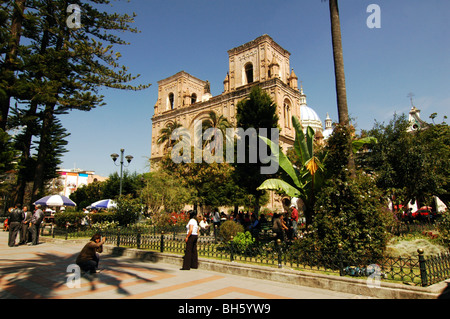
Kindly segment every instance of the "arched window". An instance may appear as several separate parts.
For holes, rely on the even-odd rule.
[[[291,119],[291,104],[289,100],[287,99],[285,99],[283,105],[283,107],[285,127],[290,127]]]
[[[191,96],[191,104],[193,104],[197,102],[197,96],[194,92]]]
[[[253,64],[251,63],[247,63],[244,68],[245,70],[245,77],[246,83],[244,84],[248,84],[253,82]]]
[[[173,93],[169,93],[169,97],[168,95],[170,108],[172,111],[174,108],[174,95]]]

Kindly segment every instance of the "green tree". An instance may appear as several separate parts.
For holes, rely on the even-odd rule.
[[[9,121],[10,126],[18,128],[19,132],[14,137],[14,146],[16,150],[20,155],[17,162],[17,175],[15,188],[12,193],[14,196],[14,203],[23,203],[24,201],[25,191],[28,184],[33,181],[33,176],[36,164],[36,158],[32,156],[32,150],[33,146],[32,141],[33,137],[39,135],[39,120],[36,114],[36,110],[31,107],[27,110],[17,109],[13,109],[10,116]],[[38,105],[35,102],[34,105]]]
[[[175,142],[171,139],[172,137],[173,132],[177,129],[182,128],[182,125],[176,121],[175,122],[171,122],[166,125],[167,126],[161,129],[159,134],[160,134],[157,140],[157,144],[165,144],[164,147],[166,150],[172,147]]]
[[[301,198],[304,204],[305,208],[304,212],[307,225],[311,225],[314,216],[316,196],[321,190],[326,180],[341,174],[340,178],[347,179],[348,172],[346,159],[349,151],[358,152],[364,145],[374,142],[374,138],[368,137],[352,141],[348,127],[344,127],[345,132],[342,134],[334,134],[329,138],[327,147],[320,154],[315,154],[314,139],[314,132],[312,128],[308,126],[306,137],[299,121],[294,115],[292,121],[296,134],[293,151],[294,164],[282,151],[280,146],[273,143],[269,139],[262,138],[271,148],[273,153],[278,149],[278,162],[284,173],[278,178],[271,178],[264,181],[258,188],[280,191],[291,197],[297,197]],[[334,130],[339,133],[343,127],[339,125]],[[353,147],[351,150],[345,145],[352,143]]]
[[[377,177],[377,184],[391,199],[393,203],[399,200],[405,206],[410,200],[419,200],[419,205],[430,204],[430,196],[437,195],[448,207],[449,201],[449,184],[450,132],[447,124],[429,125],[426,129],[413,132],[408,132],[409,123],[405,114],[400,116],[396,115],[388,124],[376,122],[374,127],[368,134],[377,138],[378,143],[372,146],[362,159],[367,166],[366,170]]]
[[[13,146],[12,138],[9,134],[0,129],[0,145],[2,150],[0,153],[0,176],[2,176],[15,167],[14,160],[16,159],[17,153]]]
[[[341,243],[346,260],[365,260],[366,265],[373,263],[383,256],[389,238],[387,230],[388,226],[392,224],[392,215],[388,212],[383,199],[383,195],[370,177],[358,173],[356,178],[351,178],[344,180],[337,178],[328,179],[317,196],[314,218],[308,233],[300,244],[303,250],[320,250],[337,252]]]
[[[114,220],[118,222],[120,226],[126,226],[134,224],[138,220],[140,216],[143,211],[143,206],[139,198],[133,198],[130,193],[126,195],[121,195],[117,200],[117,205],[114,216]]]
[[[251,90],[249,97],[237,103],[236,110],[237,127],[246,130],[253,128],[259,133],[258,129],[267,129],[268,133],[267,138],[271,139],[270,132],[271,128],[277,128],[278,122],[277,109],[276,105],[272,100],[268,93],[264,92],[259,86],[255,86]],[[259,200],[265,191],[257,189],[268,176],[261,174],[261,167],[264,165],[258,155],[257,162],[252,164],[248,161],[244,163],[238,163],[235,160],[235,173],[234,175],[236,184],[245,189],[247,193],[253,195],[255,199],[255,212],[259,213],[260,204]],[[245,159],[249,160],[249,143],[246,143]],[[260,147],[258,142],[255,148],[256,154],[261,154],[259,147]]]
[[[42,138],[39,146],[38,155],[36,161],[36,169],[38,169],[40,163],[42,162],[42,178],[38,179],[34,178],[33,189],[33,194],[38,195],[35,197],[41,197],[45,195],[46,191],[46,182],[58,177],[56,171],[62,162],[61,158],[66,151],[67,153],[65,146],[69,143],[64,139],[69,135],[64,127],[60,123],[60,119],[55,118],[51,121],[51,125],[47,127],[46,138],[46,143],[42,143]],[[42,155],[42,159],[38,158]]]
[[[77,205],[78,208],[84,208],[97,201],[104,199],[108,199],[103,196],[103,188],[105,182],[100,182],[96,181],[94,182],[80,187],[74,192],[69,196]]]
[[[203,161],[199,163],[194,162],[194,150],[191,150],[191,163],[174,163],[171,158],[170,154],[166,154],[161,161],[161,167],[165,172],[171,176],[185,187],[189,189],[191,197],[188,202],[193,204],[196,210],[198,206],[213,206],[232,205],[236,203],[236,196],[239,192],[238,187],[235,186],[232,176],[233,168],[229,163],[219,163],[215,162],[209,163]]]
[[[9,205],[12,206],[14,202],[11,199],[11,195],[13,188],[14,181],[9,179],[8,176],[12,176],[12,172],[16,167],[15,162],[17,159],[17,155],[18,153],[15,149],[13,145],[12,139],[9,134],[0,129],[0,180],[2,181],[0,184],[0,195],[1,201],[0,210],[0,214],[6,213]]]
[[[0,43],[3,43],[0,47],[0,56],[4,56],[4,59],[0,60],[0,129],[6,132],[7,126],[7,121],[10,105],[11,98],[14,96],[15,84],[17,77],[16,72],[20,67],[20,59],[18,55],[19,48],[22,31],[22,26],[24,18],[25,0],[16,0],[14,1],[6,1],[1,4],[0,17]]]
[[[349,151],[348,145],[352,139],[350,130],[348,126],[337,125],[327,142],[326,151],[327,155],[323,162],[326,169],[326,179],[321,189],[317,194],[314,210],[315,212],[308,233],[298,244],[300,251],[309,250],[321,250],[337,252],[341,244],[346,259],[368,264],[375,263],[382,257],[386,247],[388,238],[386,229],[393,221],[392,215],[386,210],[386,201],[384,195],[376,185],[373,177],[358,171],[355,178],[349,173],[345,153]]]
[[[2,6],[12,18],[1,25],[0,37],[6,34],[5,30],[9,22],[11,31],[14,28],[28,46],[20,45],[17,36],[9,37],[7,52],[14,51],[15,55],[9,54],[15,62],[14,67],[16,72],[12,72],[11,63],[6,62],[1,65],[4,78],[17,73],[17,77],[7,81],[2,87],[10,88],[2,101],[2,115],[9,109],[9,101],[13,98],[20,101],[20,107],[28,108],[26,113],[30,116],[36,116],[40,122],[39,144],[34,173],[33,197],[37,197],[45,183],[46,169],[45,163],[49,155],[45,146],[51,142],[50,129],[55,124],[56,116],[63,114],[75,109],[87,111],[102,104],[103,96],[98,94],[99,88],[106,87],[130,90],[144,89],[150,85],[141,85],[135,86],[127,84],[139,77],[130,75],[125,67],[119,64],[120,53],[115,51],[114,46],[128,44],[114,33],[120,31],[138,32],[129,25],[133,22],[134,15],[101,12],[101,6],[110,4],[108,0],[84,1],[72,1],[81,7],[83,27],[77,30],[70,29],[66,24],[68,1],[62,0],[53,1],[31,0],[26,2],[18,0]],[[26,154],[30,148],[32,134],[27,133],[21,150]],[[13,18],[22,9],[19,21]],[[18,2],[25,3],[26,7],[17,7]],[[17,179],[21,183],[27,179],[23,176]],[[8,119],[2,118],[2,124]],[[27,159],[22,163],[27,164]]]
[[[308,126],[306,137],[300,123],[296,116],[292,116],[292,122],[296,133],[294,145],[294,151],[299,159],[299,166],[295,167],[286,155],[282,151],[280,146],[276,145],[266,138],[260,136],[271,148],[273,153],[278,151],[279,156],[278,161],[279,165],[285,173],[279,178],[271,178],[264,181],[257,189],[267,189],[280,191],[291,197],[297,197],[301,198],[305,206],[305,216],[307,225],[311,224],[314,211],[315,194],[319,191],[324,181],[323,166],[319,158],[314,155],[314,150],[313,146],[314,138],[314,132],[312,128]]]
[[[122,194],[129,195],[133,198],[139,198],[139,192],[144,186],[144,181],[143,177],[135,172],[131,173],[126,170],[124,170],[122,178]],[[116,172],[109,175],[108,179],[104,182],[103,187],[103,195],[105,199],[113,199],[118,197],[120,192],[120,175]]]
[[[212,150],[212,155],[214,155],[217,149],[221,149],[225,151],[223,147],[224,143],[224,140],[227,136],[226,129],[232,127],[231,123],[222,115],[218,116],[214,111],[209,111],[209,117],[205,120],[203,120],[202,125],[202,131],[204,132],[208,129],[211,135],[211,138],[206,140],[204,147],[208,147]]]
[[[417,133],[417,138],[419,139],[422,146],[421,154],[427,155],[423,163],[426,168],[426,172],[423,172],[424,177],[430,180],[423,189],[424,193],[429,196],[437,196],[445,203],[447,207],[450,207],[450,127],[446,124],[438,124],[429,126],[426,130],[422,130]]]
[[[157,170],[159,171],[144,174],[144,186],[140,192],[140,197],[142,201],[147,207],[150,212],[154,213],[159,212],[163,207],[165,211],[171,212],[174,211],[179,211],[183,209],[185,203],[188,203],[191,197],[191,190],[183,185],[177,178],[163,170]]]

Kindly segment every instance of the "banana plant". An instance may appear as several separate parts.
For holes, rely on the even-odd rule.
[[[258,190],[272,190],[281,191],[291,197],[296,197],[301,198],[305,206],[305,211],[306,223],[310,224],[312,220],[314,201],[314,195],[320,188],[323,184],[324,178],[324,168],[320,160],[314,154],[313,144],[314,140],[314,130],[308,126],[306,132],[306,137],[303,131],[300,122],[294,115],[292,121],[295,131],[294,151],[300,158],[301,167],[296,167],[282,151],[280,146],[276,144],[264,137],[259,137],[271,148],[272,154],[279,154],[277,159],[279,165],[287,175],[281,179],[275,178],[265,180],[258,188]]]
[[[271,149],[273,154],[280,154],[277,158],[279,165],[287,175],[282,178],[266,179],[258,188],[258,190],[274,190],[284,192],[287,196],[301,198],[305,206],[305,214],[307,226],[312,220],[315,195],[323,186],[325,179],[325,169],[321,161],[314,154],[314,130],[308,126],[306,132],[306,137],[303,131],[300,122],[294,115],[292,121],[296,133],[294,144],[294,150],[300,159],[301,167],[297,167],[291,163],[287,157],[282,151],[280,146],[263,137],[259,136]],[[366,144],[373,144],[377,143],[377,139],[373,137],[367,137],[351,141],[354,154]]]

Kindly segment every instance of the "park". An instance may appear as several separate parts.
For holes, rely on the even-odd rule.
[[[129,35],[138,36],[141,30],[132,26],[137,15],[111,10],[103,10],[104,1],[82,1],[68,7],[66,1],[37,1],[11,0],[1,5],[0,38],[5,45],[0,55],[0,219],[8,238],[8,249],[29,253],[50,243],[80,243],[100,235],[110,255],[132,252],[148,262],[163,259],[178,262],[188,255],[188,241],[194,224],[200,227],[195,247],[203,270],[217,262],[225,266],[220,270],[254,267],[262,272],[293,272],[298,280],[326,277],[334,282],[353,280],[377,291],[389,285],[427,289],[447,284],[450,277],[450,215],[449,211],[450,133],[446,114],[438,114],[449,99],[435,91],[443,81],[437,81],[415,101],[410,93],[410,107],[387,95],[389,86],[398,95],[404,95],[402,84],[411,76],[387,85],[395,71],[391,62],[378,57],[379,82],[370,83],[356,61],[366,61],[366,57],[349,58],[351,87],[345,83],[341,25],[354,22],[338,10],[338,0],[318,1],[326,3],[327,10],[314,10],[314,6],[288,2],[280,11],[291,14],[287,7],[302,6],[298,13],[326,14],[328,38],[324,42],[323,31],[316,36],[299,37],[293,30],[306,30],[305,26],[290,29],[291,37],[283,37],[274,29],[278,42],[258,29],[242,38],[210,37],[221,39],[198,52],[196,46],[181,51],[183,56],[188,54],[195,65],[192,69],[206,79],[207,70],[218,84],[213,96],[209,81],[169,67],[183,60],[160,42],[158,48],[136,49],[130,59],[138,61],[144,51],[146,67],[140,65],[131,71],[119,61],[123,57],[116,47],[129,44]],[[360,33],[358,43],[365,37],[389,36],[398,30],[387,23],[393,15],[386,8],[395,4],[369,5],[367,11],[348,7],[360,20],[349,29]],[[68,152],[90,166],[106,157],[113,172],[118,165],[121,170],[101,179],[84,177],[83,183],[74,180],[62,179],[63,158]],[[112,124],[100,115],[75,143],[70,138],[69,126],[77,124],[77,110],[87,114],[120,100],[118,124]],[[113,164],[104,152],[92,152],[117,143],[133,144],[143,153],[124,156],[112,153]],[[317,113],[307,103],[303,80],[313,102],[331,94],[332,100],[320,103],[328,108],[325,129]],[[153,60],[158,88],[150,90],[149,78],[134,73],[151,69]],[[228,60],[207,65],[205,55],[212,59],[226,44]],[[302,56],[317,39],[329,46],[329,50],[318,49],[306,59]],[[370,114],[375,123],[359,128],[354,113],[362,117]],[[139,125],[137,121],[150,116],[134,113],[138,109],[150,113],[152,124]],[[426,60],[440,60],[421,56],[410,60],[428,70]],[[131,171],[136,162],[145,157],[145,171]],[[136,97],[148,91],[145,102],[135,102],[128,94],[134,93]],[[147,35],[138,45],[148,45],[155,35]],[[428,119],[420,117],[419,106],[431,114]],[[294,63],[302,66],[300,81],[293,67]],[[145,30],[168,31],[160,25]],[[278,43],[296,49],[293,55]],[[405,60],[403,56],[392,61],[399,65]],[[328,52],[327,60],[322,60],[319,52]],[[150,54],[162,54],[158,59],[148,58]],[[81,152],[76,150],[76,143],[84,144]],[[197,26],[203,31],[210,30],[201,23]],[[241,26],[236,32],[240,35],[247,27]],[[448,296],[448,286],[439,297]],[[210,15],[191,20],[193,24]],[[142,23],[150,23],[156,19],[146,18]],[[272,25],[285,25],[283,19]],[[166,39],[179,31],[160,37]],[[129,130],[121,129],[126,122]]]

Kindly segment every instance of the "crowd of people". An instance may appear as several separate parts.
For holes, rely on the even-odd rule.
[[[271,229],[276,237],[273,239],[282,241],[295,239],[297,237],[299,216],[297,208],[292,204],[289,211],[285,213],[275,213],[270,222],[263,213],[258,216],[253,213],[238,212],[237,214],[232,214],[228,217],[222,212],[221,214],[217,209],[211,213],[207,213],[202,216],[198,216],[196,211],[193,210],[188,212],[189,220],[186,226],[186,234],[185,243],[186,241],[185,253],[181,270],[197,269],[198,265],[198,257],[197,246],[198,236],[211,234],[211,228],[212,226],[216,235],[221,223],[229,220],[241,224],[245,231],[249,231],[255,239],[259,239],[260,234],[263,229]]]
[[[20,204],[16,204],[15,207],[10,208],[7,220],[5,220],[4,229],[9,231],[8,244],[9,247],[16,247],[20,245],[37,245],[39,242],[39,232],[40,226],[45,217],[45,213],[40,205],[35,205],[33,212],[29,211],[27,206],[23,206]],[[80,268],[83,271],[89,274],[94,274],[98,271],[99,259],[100,261],[99,255],[102,251],[106,238],[96,234],[91,239],[83,248],[76,258],[76,263]],[[17,238],[19,235],[19,240],[17,243]]]
[[[258,238],[263,230],[271,230],[276,235],[276,239],[280,239],[281,241],[297,239],[298,235],[299,214],[297,208],[292,204],[290,208],[286,213],[274,213],[271,220],[268,220],[264,213],[260,213],[259,216],[254,213],[240,211],[236,213],[233,213],[228,216],[224,212],[219,213],[217,209],[210,213],[204,214],[199,223],[199,235],[211,235],[211,228],[213,228],[214,234],[223,222],[227,220],[231,220],[242,225],[245,231],[249,231],[253,237]]]
[[[9,215],[4,225],[7,230],[9,230],[8,245],[10,247],[14,247],[20,245],[27,245],[25,244],[36,245],[39,243],[39,229],[41,224],[44,219],[45,215],[40,205],[35,205],[34,211],[29,211],[27,206],[23,206],[20,204],[16,204],[15,207],[11,207],[9,210]],[[20,242],[16,243],[18,234]]]

